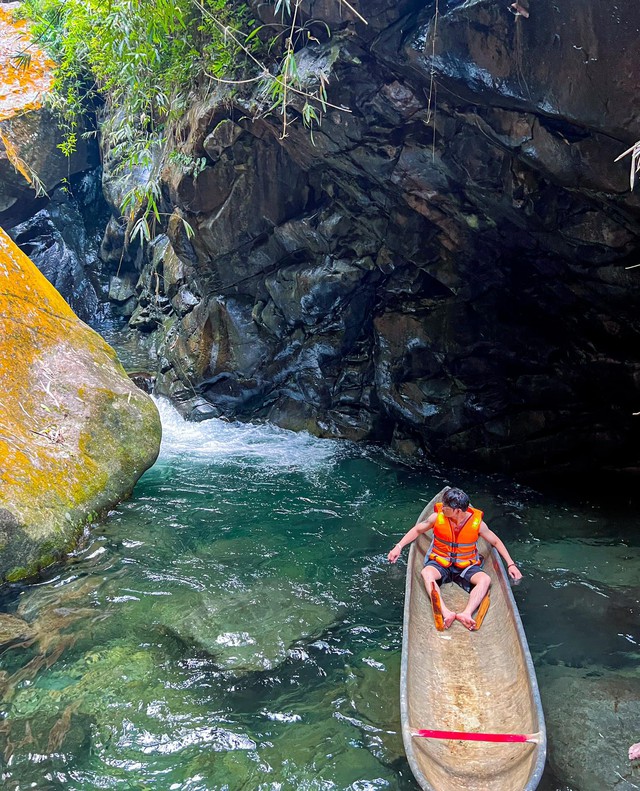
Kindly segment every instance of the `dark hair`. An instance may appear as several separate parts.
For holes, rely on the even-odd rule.
[[[465,511],[469,508],[470,500],[467,494],[458,488],[450,488],[443,496],[443,505],[447,506],[454,509],[460,509]]]

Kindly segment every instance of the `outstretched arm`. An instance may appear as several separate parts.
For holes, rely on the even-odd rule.
[[[388,554],[388,560],[393,563],[395,563],[400,555],[403,547],[409,544],[417,538],[420,534],[424,533],[432,527],[436,517],[436,514],[432,514],[425,522],[418,523],[406,533],[404,537],[396,544]]]
[[[515,580],[520,580],[523,576],[511,557],[505,545],[497,535],[487,527],[486,523],[482,522],[479,533],[484,539],[496,549],[507,565],[507,571],[510,577]]]

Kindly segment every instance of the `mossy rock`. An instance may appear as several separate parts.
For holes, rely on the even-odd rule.
[[[160,447],[161,423],[154,402],[128,379],[114,352],[99,335],[80,321],[49,282],[0,228],[0,399],[2,406],[0,434],[0,581],[15,581],[35,574],[71,549],[84,525],[130,493],[141,474],[154,463]]]

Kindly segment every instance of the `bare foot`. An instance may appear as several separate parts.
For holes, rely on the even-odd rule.
[[[457,618],[457,614],[454,612],[449,610],[442,606],[442,613],[444,620],[444,625],[445,629],[449,628]]]
[[[471,631],[475,630],[476,624],[474,620],[470,615],[465,612],[461,612],[463,613],[459,613],[455,616],[457,620],[461,622],[467,629]]]

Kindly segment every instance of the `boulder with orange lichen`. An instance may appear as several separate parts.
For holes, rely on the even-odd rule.
[[[52,562],[74,545],[83,525],[130,493],[139,476],[156,461],[161,435],[160,420],[154,403],[128,379],[112,349],[74,314],[65,301],[0,228],[0,580],[11,581],[30,576]]]
[[[62,133],[43,103],[46,95],[52,88],[54,63],[30,40],[27,22],[15,19],[15,12],[20,3],[0,3],[0,222],[6,225],[24,218],[35,197],[52,188],[70,175],[97,164],[96,152],[78,135],[77,149],[69,158],[58,147],[62,140]],[[30,55],[28,64],[20,63],[15,56],[24,50]]]

